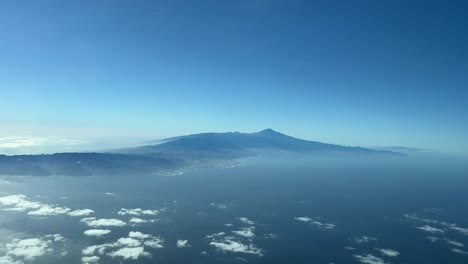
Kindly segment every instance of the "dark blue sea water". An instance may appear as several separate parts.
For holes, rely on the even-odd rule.
[[[243,161],[243,165],[234,168],[216,169],[191,169],[178,176],[145,176],[129,175],[125,177],[100,176],[86,177],[55,176],[51,177],[22,177],[4,176],[0,178],[0,197],[10,197],[21,194],[25,200],[51,206],[54,213],[39,215],[27,214],[35,209],[30,208],[20,211],[22,204],[7,204],[9,198],[0,201],[0,263],[83,263],[189,263],[388,263],[468,263],[468,172],[464,164],[457,162],[391,160],[379,161],[363,158],[351,161],[346,159],[276,158],[257,158]],[[129,231],[137,231],[161,239],[161,248],[146,247],[144,238],[124,245],[117,240],[129,236]],[[85,217],[100,219],[115,219],[125,222],[125,226],[105,226],[93,227],[80,220]],[[84,216],[72,216],[58,211],[56,207],[75,209],[92,209],[94,213]],[[120,215],[121,208],[159,210],[159,214]],[[108,229],[110,233],[97,237],[87,236],[82,233],[91,229]],[[112,245],[87,255],[82,251],[91,245]],[[131,224],[132,216],[148,222]],[[177,247],[177,240],[186,240],[185,247]],[[49,234],[60,234],[61,238],[56,241]],[[392,250],[397,254],[383,253],[382,249]],[[133,255],[141,247],[145,253]],[[121,249],[120,254],[113,254]]]

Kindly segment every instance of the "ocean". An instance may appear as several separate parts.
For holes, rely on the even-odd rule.
[[[184,170],[182,175],[166,176],[90,176],[86,177],[52,176],[48,177],[0,176],[0,263],[242,263],[359,263],[370,264],[393,263],[468,263],[468,167],[461,162],[435,161],[409,161],[405,158],[383,160],[363,157],[356,159],[330,157],[324,158],[298,157],[262,157],[242,160],[241,165],[233,168],[201,168]]]

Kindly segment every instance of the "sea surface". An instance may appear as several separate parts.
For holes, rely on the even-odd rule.
[[[326,158],[296,157],[263,157],[242,160],[241,165],[233,168],[209,168],[185,170],[181,173],[149,176],[128,175],[124,177],[104,176],[75,177],[65,176],[38,177],[18,176],[0,176],[0,263],[274,263],[366,263],[370,264],[393,263],[454,263],[468,263],[468,169],[462,162],[410,160],[406,158],[383,160],[363,157],[356,159],[330,157]]]

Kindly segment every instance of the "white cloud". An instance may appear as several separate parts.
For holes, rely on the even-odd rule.
[[[116,194],[111,192],[106,192],[105,195],[112,196],[116,196]]]
[[[108,229],[91,229],[89,230],[84,231],[84,235],[89,236],[94,236],[99,237],[110,233],[112,231]]]
[[[180,248],[190,247],[189,243],[188,245],[188,240],[177,240],[176,245],[179,249]]]
[[[441,225],[447,228],[458,232],[464,235],[468,236],[468,228],[465,228],[457,226],[458,225],[454,223],[440,222]]]
[[[256,223],[252,221],[245,217],[240,217],[236,219],[240,220],[239,221],[245,224],[252,225]]]
[[[460,242],[448,239],[444,239],[448,244],[459,247],[464,247],[464,244]]]
[[[150,222],[154,222],[154,220],[147,220],[136,217],[132,217],[129,221],[131,223],[135,225],[137,224]]]
[[[163,245],[164,240],[162,238],[158,237],[152,237],[148,240],[144,241],[143,245],[153,248],[161,248],[165,247]]]
[[[151,237],[151,235],[142,233],[143,232],[135,231],[130,231],[129,233],[129,237],[133,238],[142,239],[146,239],[150,237]]]
[[[83,256],[81,259],[81,260],[83,264],[98,263],[98,261],[101,259],[97,256]]]
[[[385,249],[378,249],[382,254],[388,257],[396,257],[400,255],[401,254],[397,251],[392,249],[388,249],[389,248]]]
[[[5,255],[0,258],[0,263],[23,263],[23,261],[32,261],[39,257],[50,254],[53,252],[51,245],[57,242],[65,240],[60,234],[53,234],[38,238],[18,239],[14,239],[9,243],[5,244]]]
[[[12,208],[6,209],[8,210],[23,211],[27,210],[36,209],[42,206],[42,204],[38,202],[33,202],[26,200],[26,196],[24,195],[10,195],[6,196],[0,197],[0,205],[5,206],[15,206]]]
[[[126,215],[138,216],[143,215],[156,215],[160,213],[160,211],[158,210],[150,210],[148,209],[144,210],[140,208],[131,209],[121,208],[123,209],[119,210],[118,214],[123,216]]]
[[[263,255],[263,251],[252,244],[244,244],[240,242],[230,238],[223,238],[225,239],[210,242],[209,245],[213,246],[219,250],[225,252],[244,253],[249,254],[253,254],[261,256]]]
[[[93,227],[113,226],[120,227],[120,226],[124,226],[127,224],[121,220],[117,219],[97,219],[94,217],[88,217],[80,220],[82,222],[86,223],[88,226]]]
[[[131,259],[135,260],[141,257],[149,257],[150,255],[148,252],[144,251],[144,247],[125,247],[109,253],[107,254],[113,258],[120,257],[124,259]]]
[[[303,217],[294,217],[294,220],[300,221],[306,223],[310,223],[316,226],[327,229],[334,229],[335,227],[335,225],[331,223],[323,223],[315,220],[311,218],[306,216],[301,216]]]
[[[425,238],[432,242],[435,242],[439,240],[439,238],[431,236],[426,236]]]
[[[138,240],[134,238],[128,237],[122,237],[124,238],[119,238],[114,244],[114,246],[119,247],[137,247],[141,245],[141,242]]]
[[[315,221],[311,221],[310,223],[319,227],[327,229],[331,229],[330,230],[335,228],[335,225],[330,223],[324,223],[317,221],[313,220]]]
[[[45,216],[54,215],[67,214],[71,216],[81,216],[88,215],[94,212],[93,210],[89,209],[82,209],[71,211],[71,209],[67,207],[64,207],[48,204],[27,200],[25,195],[11,195],[0,197],[0,206],[5,206],[9,207],[2,210],[15,211],[28,211],[27,214],[34,216]]]
[[[241,230],[236,231],[232,231],[234,234],[249,238],[251,238],[255,237],[255,233],[253,232],[255,229],[255,227],[244,227],[246,228],[241,228]]]
[[[90,209],[78,209],[80,210],[76,210],[69,212],[68,211],[68,215],[73,216],[87,216],[93,213],[94,213],[94,211]]]
[[[207,235],[206,238],[211,239],[218,237],[220,237],[226,235],[226,233],[224,232],[218,232],[220,233],[210,234],[212,235]]]
[[[5,255],[6,256],[1,256],[0,259],[0,264],[23,264],[23,262],[18,260],[13,259],[11,256]]]
[[[27,212],[28,215],[40,216],[55,215],[64,214],[68,213],[71,209],[66,207],[58,207],[50,205],[42,205],[39,209]]]
[[[52,235],[47,235],[44,237],[48,238],[52,238],[54,242],[63,241],[65,238],[59,234],[50,234]]]
[[[404,217],[408,219],[422,222],[427,223],[437,224],[440,221],[424,218],[420,217],[415,214],[404,214]]]
[[[239,231],[234,231],[232,232],[240,236],[228,236],[225,232],[221,232],[205,236],[206,238],[211,240],[208,244],[214,247],[218,250],[224,252],[244,253],[248,254],[252,254],[262,256],[265,252],[252,243],[253,237],[255,236],[253,232],[254,227],[248,227],[242,229]],[[247,219],[243,219],[242,222],[252,221]]]
[[[37,257],[42,256],[51,252],[51,249],[48,248],[50,243],[50,241],[45,240],[37,238],[31,238],[29,239],[19,240],[12,243],[6,244],[6,247],[8,251],[7,255],[12,255],[18,257],[24,258],[26,260],[31,260]]]
[[[306,222],[306,223],[311,221],[313,220],[309,217],[304,216],[302,217],[295,217],[294,219],[298,221]]]
[[[128,237],[119,238],[116,242],[90,246],[82,250],[82,254],[86,256],[94,255],[97,253],[102,255],[105,254],[107,249],[114,249],[106,254],[114,258],[132,259],[135,260],[141,257],[149,257],[151,254],[145,251],[145,247],[159,248],[163,248],[163,239],[159,237],[154,236],[136,231],[132,231],[128,233]],[[84,263],[86,262],[82,260]]]
[[[423,225],[425,226],[415,227],[418,229],[422,230],[426,232],[433,233],[445,233],[445,231],[441,229],[427,225]]]
[[[221,204],[212,203],[209,205],[214,206],[220,209],[226,209],[229,207],[225,206],[227,205]]]
[[[457,248],[451,248],[450,250],[455,253],[464,255],[468,255],[468,252],[461,250]]]
[[[94,255],[95,253],[104,254],[105,250],[108,248],[112,248],[113,246],[113,244],[109,243],[104,243],[106,244],[95,245],[89,246],[83,249],[82,252],[83,255]]]
[[[373,237],[365,236],[362,236],[355,238],[352,240],[356,243],[360,244],[365,243],[378,241],[378,239]]]
[[[367,264],[385,264],[384,260],[378,257],[374,256],[370,254],[366,254],[368,255],[354,255],[354,256],[360,263]]]

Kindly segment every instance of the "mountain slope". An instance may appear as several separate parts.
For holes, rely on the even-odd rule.
[[[233,158],[263,154],[285,154],[289,153],[308,154],[329,154],[333,153],[350,154],[362,154],[399,155],[399,153],[388,151],[380,151],[358,147],[350,147],[305,140],[292,137],[275,131],[271,129],[266,129],[256,133],[241,133],[237,132],[223,133],[204,133],[170,138],[160,141],[163,143],[122,150],[125,153],[149,154],[162,153],[169,155],[177,155],[197,157],[216,158]],[[147,142],[151,144],[155,142]]]

